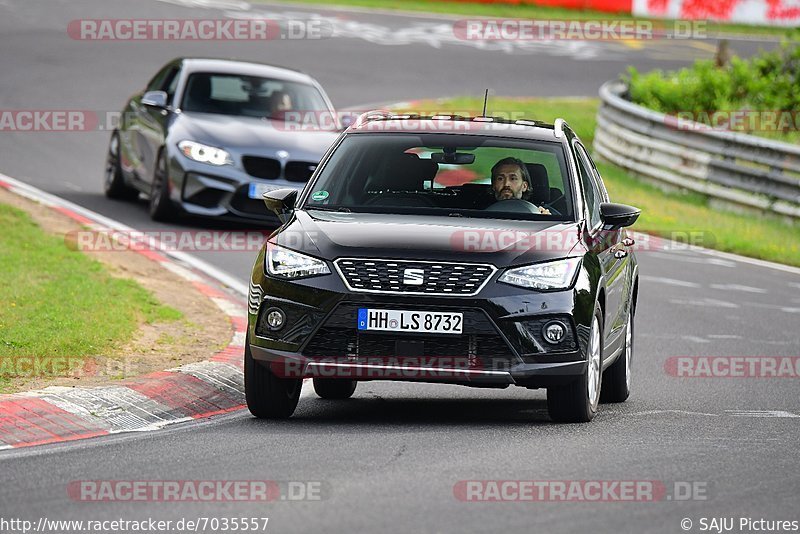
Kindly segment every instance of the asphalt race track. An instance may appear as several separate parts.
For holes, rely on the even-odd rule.
[[[285,422],[258,422],[245,411],[157,431],[0,453],[0,518],[177,520],[204,517],[269,517],[268,532],[681,532],[685,517],[700,531],[701,518],[739,518],[798,521],[800,403],[796,378],[690,378],[674,376],[668,363],[678,356],[800,356],[800,276],[796,270],[772,268],[738,258],[687,250],[644,250],[638,253],[641,274],[632,397],[623,405],[605,405],[592,424],[555,426],[547,417],[544,391],[467,389],[462,387],[373,382],[362,383],[351,401],[322,401],[307,390],[293,419]],[[236,3],[206,9],[150,0],[0,0],[0,109],[77,109],[113,112],[167,60],[179,55],[233,57],[291,66],[309,72],[323,84],[338,107],[364,108],[371,104],[459,94],[481,94],[485,86],[502,95],[595,95],[600,84],[632,64],[641,69],[670,68],[713,54],[714,41],[653,41],[632,46],[617,42],[539,44],[535,47],[488,50],[448,39],[447,19],[262,5],[250,8],[266,17],[304,18],[310,13],[334,17],[344,34],[326,39],[266,42],[111,42],[71,40],[66,31],[68,22],[80,18],[214,18],[236,14]],[[108,132],[38,133],[4,131],[0,135],[0,171],[139,229],[175,228],[150,222],[144,204],[113,203],[102,196],[101,182]],[[69,482],[83,480],[257,480],[319,483],[321,499],[259,503],[78,502],[66,491]],[[657,481],[668,492],[655,502],[465,502],[457,498],[460,480]],[[251,252],[200,253],[200,257],[245,281],[255,254]],[[773,42],[733,41],[733,48],[745,55]],[[700,488],[685,501],[675,489]],[[202,223],[185,222],[177,227],[200,228]]]

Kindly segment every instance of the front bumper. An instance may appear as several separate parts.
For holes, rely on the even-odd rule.
[[[586,371],[586,348],[594,300],[585,278],[581,276],[574,289],[557,292],[534,292],[495,282],[500,272],[495,273],[483,289],[475,297],[429,296],[411,296],[353,292],[347,288],[337,273],[289,282],[263,275],[263,251],[257,261],[250,289],[248,335],[253,358],[269,364],[277,376],[343,378],[362,380],[389,380],[454,383],[490,387],[513,385],[535,388],[568,383]],[[357,329],[358,308],[462,312],[464,317],[463,334],[432,334],[397,332],[364,332]],[[552,345],[543,338],[542,327],[551,320],[558,320],[567,326],[568,333],[560,344]],[[265,320],[266,313],[276,307],[285,313],[285,324],[278,330],[271,330]]]
[[[272,189],[290,188],[301,189],[305,186],[306,180],[287,180],[282,171],[277,177],[269,179],[252,176],[237,166],[226,166],[216,167],[192,161],[180,155],[173,158],[170,170],[170,177],[173,184],[171,191],[171,198],[186,214],[201,217],[211,217],[237,221],[242,219],[272,224],[280,224],[277,216],[268,210],[262,200],[250,198],[248,192],[251,183],[262,184]]]

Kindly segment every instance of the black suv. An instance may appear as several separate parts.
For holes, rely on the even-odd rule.
[[[360,117],[330,148],[305,188],[265,192],[265,204],[283,220],[256,259],[250,284],[248,326],[244,361],[246,398],[249,409],[256,417],[285,418],[295,412],[303,379],[310,377],[320,398],[348,399],[361,380],[393,380],[455,383],[469,386],[547,388],[548,413],[555,421],[584,422],[593,419],[600,401],[623,402],[629,394],[639,270],[625,228],[633,224],[640,213],[635,207],[611,203],[601,178],[581,141],[561,118],[551,124],[528,120],[510,121],[488,117],[395,115],[374,112]]]

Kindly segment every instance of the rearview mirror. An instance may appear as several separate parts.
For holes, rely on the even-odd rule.
[[[149,91],[145,92],[141,100],[142,104],[148,106],[159,108],[167,108],[167,101],[168,97],[166,92],[162,91]]]
[[[628,205],[613,203],[600,203],[600,211],[601,219],[606,227],[619,228],[631,226],[635,223],[641,213],[640,209]]]
[[[262,196],[266,206],[269,210],[275,213],[284,224],[294,209],[295,203],[297,198],[298,190],[286,188],[265,192]]]
[[[463,165],[473,163],[476,155],[468,153],[449,152],[431,153],[431,160],[436,163]]]

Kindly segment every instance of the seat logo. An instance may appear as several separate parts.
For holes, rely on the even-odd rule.
[[[423,285],[424,279],[424,269],[414,269],[410,268],[404,270],[403,279],[403,283],[407,285]]]

